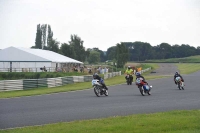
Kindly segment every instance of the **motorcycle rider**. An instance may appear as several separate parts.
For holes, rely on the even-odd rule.
[[[127,76],[129,73],[131,80],[132,83],[133,79],[133,71],[129,65],[125,72],[126,75],[125,78],[127,82]]]
[[[140,73],[141,72],[136,72],[135,76],[136,74],[136,80],[138,78],[142,78],[143,80],[143,82],[147,83],[148,86],[148,84],[145,79]]]
[[[183,77],[179,74],[180,73],[176,71],[174,75],[174,81],[177,86],[177,83],[175,79],[177,78],[175,77],[180,77],[182,82],[184,82],[184,81]]]
[[[100,80],[99,81],[99,83],[102,84],[103,88],[106,88],[104,89],[108,90],[107,86],[105,84],[104,80],[96,73],[94,73],[93,78],[94,79]]]

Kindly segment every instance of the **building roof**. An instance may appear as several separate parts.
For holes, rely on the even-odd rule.
[[[24,48],[14,47],[12,46],[1,50],[0,51],[0,62],[6,62],[10,61],[15,62],[48,62],[65,63],[75,63],[82,64],[84,63],[71,58],[65,56],[54,52],[52,51],[45,50],[39,49]]]

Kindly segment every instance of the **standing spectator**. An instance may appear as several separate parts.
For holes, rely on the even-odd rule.
[[[43,69],[45,73],[46,72],[47,72],[45,65]]]

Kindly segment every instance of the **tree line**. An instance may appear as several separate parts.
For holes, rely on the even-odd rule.
[[[30,48],[35,48],[53,51],[55,52],[63,55],[77,60],[83,62],[87,61],[87,62],[92,64],[109,60],[116,62],[117,67],[123,67],[126,62],[129,61],[142,61],[156,59],[157,59],[179,58],[197,55],[200,55],[200,46],[196,48],[187,44],[177,45],[179,44],[171,45],[167,43],[162,43],[156,46],[151,46],[150,43],[137,41],[135,42],[124,42],[118,43],[114,46],[108,48],[107,51],[103,51],[95,47],[96,48],[91,48],[85,49],[84,44],[83,46],[84,42],[78,35],[71,35],[70,37],[70,41],[66,42],[60,44],[60,42],[53,38],[53,32],[50,25],[48,24],[41,24],[43,25],[38,24],[36,34],[35,45]]]

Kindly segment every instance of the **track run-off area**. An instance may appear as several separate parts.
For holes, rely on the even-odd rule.
[[[177,69],[173,64],[162,64],[158,70],[153,74],[168,75],[172,75],[169,77],[160,79],[148,80],[149,85],[153,85],[152,95],[148,96],[149,95],[143,96],[141,95],[137,86],[133,84],[132,85],[120,84],[122,85],[109,86],[109,96],[96,97],[92,88],[90,89],[79,91],[50,94],[46,95],[30,96],[16,98],[0,99],[0,129],[3,129],[21,127],[30,126],[47,124],[61,122],[68,122],[76,120],[84,120],[89,119],[104,118],[114,116],[122,116],[134,114],[148,113],[163,112],[174,110],[183,110],[200,109],[200,92],[199,83],[200,71],[190,74],[186,75],[182,75],[185,81],[185,90],[179,90],[174,83],[173,79],[173,75]]]

